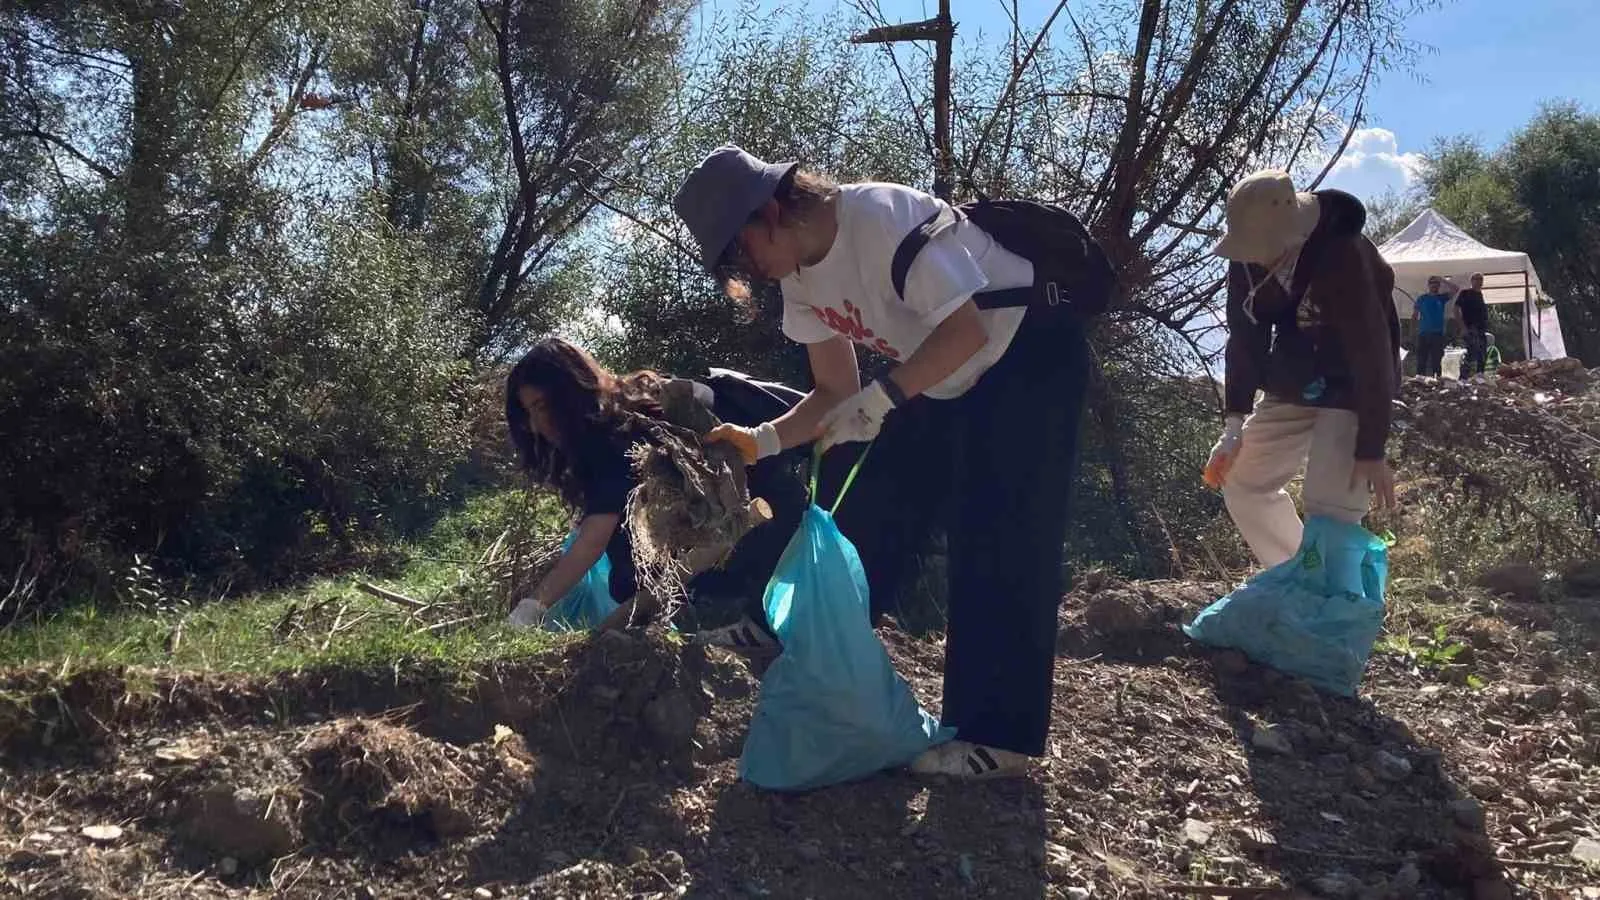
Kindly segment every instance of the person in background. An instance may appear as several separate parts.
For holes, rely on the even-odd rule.
[[[1485,363],[1483,371],[1487,374],[1494,375],[1502,362],[1502,354],[1496,344],[1496,338],[1492,332],[1485,332]]]
[[[1439,377],[1442,373],[1442,362],[1446,339],[1445,329],[1447,307],[1459,289],[1449,279],[1438,276],[1430,276],[1427,283],[1428,291],[1415,298],[1413,306],[1412,319],[1417,326],[1417,375]]]
[[[1475,272],[1470,279],[1470,287],[1459,292],[1456,296],[1456,316],[1460,323],[1465,351],[1460,375],[1464,378],[1485,373],[1488,326],[1487,305],[1482,291],[1484,276]]]
[[[1336,189],[1297,194],[1288,173],[1270,170],[1249,175],[1233,188],[1226,203],[1226,233],[1213,252],[1229,261],[1225,363],[1226,424],[1206,466],[1205,481],[1221,488],[1231,517],[1260,563],[1269,568],[1289,560],[1298,550],[1304,528],[1285,487],[1304,466],[1304,512],[1358,524],[1375,496],[1384,506],[1393,506],[1394,478],[1385,458],[1392,402],[1400,387],[1399,324],[1391,299],[1394,273],[1363,232],[1367,212],[1357,198]]]

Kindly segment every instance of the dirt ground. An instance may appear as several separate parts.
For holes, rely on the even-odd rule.
[[[1436,588],[1460,613],[1453,627],[1469,647],[1444,666],[1421,668],[1394,654],[1375,653],[1360,700],[1329,697],[1232,654],[1190,646],[1176,627],[1227,586],[1171,582],[1125,584],[1093,579],[1064,603],[1051,750],[1028,779],[983,785],[923,780],[902,772],[799,796],[763,793],[737,780],[737,756],[760,685],[747,660],[663,634],[602,636],[462,684],[425,671],[311,672],[260,681],[123,671],[0,675],[0,895],[71,898],[303,897],[307,898],[914,897],[1600,897],[1600,822],[1600,694],[1595,685],[1600,599],[1559,599]],[[888,628],[881,632],[899,668],[930,707],[939,699],[941,646]]]

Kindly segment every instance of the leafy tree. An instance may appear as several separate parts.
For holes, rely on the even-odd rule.
[[[1540,272],[1545,292],[1554,302],[1561,317],[1568,353],[1590,366],[1600,364],[1600,236],[1600,117],[1570,103],[1550,104],[1497,152],[1489,153],[1467,137],[1442,141],[1433,148],[1422,189],[1433,205],[1479,239],[1494,246],[1526,251]]]
[[[674,78],[676,61],[692,0],[633,2],[629,0],[478,0],[490,44],[510,154],[511,190],[502,198],[500,225],[479,283],[474,309],[480,323],[473,343],[493,355],[505,355],[531,332],[547,330],[556,323],[547,313],[574,283],[558,274],[580,260],[563,240],[625,179],[638,172]]]
[[[67,589],[109,583],[129,553],[146,554],[167,575],[256,582],[368,556],[385,540],[407,533],[459,494],[482,403],[474,365],[510,350],[531,330],[556,324],[568,300],[588,290],[572,234],[617,172],[641,148],[656,105],[673,83],[686,4],[539,2],[252,0],[40,2],[13,4],[0,11],[0,325],[10,364],[0,374],[0,476],[0,568],[34,587],[25,602],[46,605]]]

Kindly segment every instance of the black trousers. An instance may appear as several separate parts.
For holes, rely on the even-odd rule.
[[[1051,713],[1058,608],[1064,591],[1063,550],[1091,357],[1082,327],[1053,309],[1031,309],[1007,353],[962,397],[952,400],[918,399],[890,415],[836,521],[861,553],[876,614],[892,599],[931,530],[942,521],[948,540],[949,602],[942,720],[964,740],[1032,755],[1043,754]],[[847,445],[831,453],[826,465],[831,486],[863,446]]]
[[[1419,335],[1417,345],[1417,375],[1422,376],[1440,376],[1442,372],[1442,360],[1445,347],[1445,336],[1441,333],[1425,333]]]

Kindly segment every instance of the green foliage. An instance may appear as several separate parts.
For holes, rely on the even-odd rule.
[[[0,16],[0,333],[9,357],[0,377],[0,470],[8,489],[0,499],[0,625],[81,592],[145,603],[158,582],[176,587],[192,577],[237,588],[384,556],[384,546],[416,532],[472,488],[505,477],[498,379],[477,367],[560,323],[593,281],[571,240],[617,166],[651,125],[674,76],[687,5],[559,0],[357,2],[217,0],[180,4],[92,2],[15,4]]]
[[[1451,665],[1467,649],[1466,645],[1451,639],[1444,624],[1437,624],[1428,635],[1389,634],[1378,643],[1378,650],[1398,656],[1410,665],[1414,673],[1425,671],[1440,671]],[[1485,687],[1487,683],[1483,677],[1474,673],[1467,673],[1464,683],[1475,690]]]
[[[384,669],[421,662],[457,666],[522,657],[548,647],[559,638],[547,632],[523,632],[505,628],[499,616],[443,633],[423,632],[393,613],[393,605],[356,593],[346,582],[319,582],[303,593],[252,596],[226,604],[208,604],[160,618],[140,611],[89,604],[78,605],[46,622],[0,631],[0,666],[46,665],[50,666],[127,665],[177,669],[269,673],[328,665]],[[323,600],[350,619],[370,613],[358,626],[330,635],[331,617],[319,621],[321,629],[301,629],[286,637],[277,631],[293,604],[299,610]]]
[[[457,628],[427,631],[392,604],[356,591],[355,581],[379,576],[360,572],[353,578],[319,579],[298,588],[248,594],[230,603],[197,603],[194,596],[163,580],[142,556],[116,575],[116,590],[94,602],[80,603],[51,618],[0,630],[0,665],[130,665],[231,671],[272,672],[326,664],[360,667],[424,661],[463,665],[524,655],[550,645],[550,634],[516,632],[503,627],[504,597],[485,590],[483,574],[474,563],[512,527],[522,527],[542,540],[557,538],[566,527],[566,513],[552,496],[517,489],[481,493],[440,519],[409,548],[402,566],[384,572],[379,582],[421,602],[452,601],[483,618]]]

